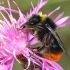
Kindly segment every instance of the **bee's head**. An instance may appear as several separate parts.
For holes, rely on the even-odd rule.
[[[34,26],[40,23],[41,19],[42,18],[38,15],[32,15],[32,17],[30,17],[30,18],[26,23],[26,25],[33,26]]]
[[[35,14],[31,16],[28,20],[27,22],[26,20],[26,23],[22,25],[21,26],[22,29],[24,26],[32,27],[35,27],[37,25],[42,25],[42,22],[45,21],[46,17],[46,15],[43,15],[42,12],[37,13],[39,14]]]
[[[42,12],[37,13],[39,14],[34,14],[26,23],[26,25],[30,25],[33,26],[38,25],[46,19],[46,15],[43,15]]]

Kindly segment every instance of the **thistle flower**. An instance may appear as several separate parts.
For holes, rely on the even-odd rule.
[[[21,59],[25,58],[28,62],[28,66],[27,64],[26,70],[29,68],[30,64],[30,62],[39,66],[42,67],[42,70],[63,70],[62,67],[60,67],[57,63],[43,58],[37,55],[30,49],[29,50],[29,46],[30,46],[38,42],[36,38],[29,33],[28,30],[17,30],[17,28],[19,28],[22,24],[26,22],[28,18],[28,16],[32,16],[32,14],[37,14],[40,8],[45,5],[48,1],[49,0],[42,1],[44,0],[39,0],[39,1],[36,7],[34,7],[32,2],[31,1],[32,9],[29,11],[31,12],[26,14],[28,15],[24,15],[19,8],[17,4],[13,1],[16,6],[17,6],[18,10],[11,9],[11,7],[9,2],[8,0],[8,4],[9,8],[7,8],[0,6],[0,13],[2,16],[4,20],[0,20],[0,24],[1,22],[0,27],[0,70],[12,70],[14,62],[16,59],[19,63],[23,64],[24,61],[22,62],[18,60],[20,57],[20,56],[24,57]],[[70,22],[66,22],[66,20],[70,17],[68,16],[61,18],[63,16],[64,12],[62,12],[62,13],[58,15],[56,19],[54,21],[58,27],[63,27],[69,24]],[[18,20],[17,20],[13,17],[12,12],[18,14],[19,16]],[[56,11],[60,9],[60,7],[56,8],[55,10],[48,14],[48,16],[50,16]],[[2,10],[8,15],[9,19],[9,20],[2,14],[1,10]]]

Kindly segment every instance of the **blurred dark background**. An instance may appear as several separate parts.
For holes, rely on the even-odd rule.
[[[61,9],[53,14],[51,17],[53,19],[58,15],[60,15],[58,14],[64,11],[65,12],[64,16],[70,15],[70,0],[49,0],[49,1],[45,6],[40,9],[41,12],[42,10],[42,12],[47,14],[59,6],[61,6]],[[60,37],[64,44],[67,51],[70,57],[70,30],[69,32],[70,28],[70,25],[67,26],[62,28],[60,28],[57,30]],[[22,12],[22,13],[26,14],[27,11],[28,13],[31,7],[31,3],[30,5],[31,1],[32,1],[35,7],[36,5],[38,1],[39,0],[15,0],[15,1],[18,5]],[[60,60],[58,63],[65,69],[63,70],[70,70],[70,60],[64,53],[64,55]],[[22,70],[22,69],[21,65],[17,62],[15,61],[14,67],[13,70]],[[0,0],[0,6],[3,6],[8,7],[7,2],[7,0]],[[15,5],[14,5],[12,1],[14,0],[10,0],[11,5],[13,9],[17,9]],[[18,16],[14,14],[14,18],[15,16],[17,20]],[[1,15],[0,18],[1,19],[2,19]],[[70,19],[69,18],[69,20],[70,20]]]

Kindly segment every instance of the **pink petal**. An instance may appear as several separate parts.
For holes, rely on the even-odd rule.
[[[3,8],[8,11],[9,11],[13,12],[17,14],[20,13],[16,10],[11,9],[0,6],[0,10],[3,10]]]
[[[38,41],[36,38],[34,38],[29,41],[30,42],[29,45],[33,45],[39,42]]]
[[[32,10],[30,16],[32,16],[32,14],[37,14],[41,7],[45,5],[48,1],[49,0],[42,1],[44,0],[37,0],[39,1],[37,5],[33,10],[33,12]]]
[[[0,13],[4,19],[7,25],[10,26],[10,24],[8,23],[10,23],[2,13],[0,11]]]
[[[32,2],[31,3],[32,9],[34,9],[34,6]]]
[[[61,24],[57,27],[64,27],[68,25],[69,23],[70,25],[70,21],[66,22],[62,24]]]
[[[56,22],[57,21],[63,16],[64,12],[62,12],[62,13],[58,15],[56,19],[53,21]]]
[[[0,70],[8,70],[10,66],[11,65],[0,65]]]
[[[54,10],[47,15],[50,16],[55,12],[60,9],[60,6],[58,7]]]
[[[70,16],[65,16],[67,17],[64,17],[57,21],[56,24],[58,26],[65,22],[69,17],[70,19]]]
[[[33,38],[35,37],[33,35],[29,33],[28,36],[29,41]]]

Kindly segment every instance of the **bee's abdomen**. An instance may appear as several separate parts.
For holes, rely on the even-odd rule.
[[[56,53],[63,52],[62,48],[61,47],[55,38],[53,36],[52,42],[51,40],[51,45],[49,47],[49,51]]]
[[[46,59],[51,60],[56,62],[59,61],[60,57],[61,58],[63,54],[63,52],[56,53],[48,52],[50,53],[46,53],[42,56]]]

